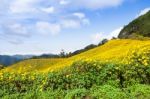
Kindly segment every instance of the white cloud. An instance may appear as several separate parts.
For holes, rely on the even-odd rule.
[[[72,5],[73,5],[77,7],[91,9],[98,9],[110,7],[114,7],[119,5],[122,4],[123,1],[126,1],[124,0],[71,0],[72,2],[71,1]]]
[[[33,12],[37,9],[33,6],[35,2],[36,3],[40,0],[14,0],[10,3],[10,7],[9,7],[11,12],[14,13],[24,13]]]
[[[67,12],[67,11],[70,7],[66,6],[65,9],[62,11],[61,6],[60,4],[64,5],[68,4],[69,3],[73,1],[64,0],[60,0],[59,4],[57,0],[51,0],[48,2],[42,1],[44,0],[14,0],[10,2],[9,10],[10,12],[11,10],[10,16],[15,16],[16,20],[15,21],[19,20],[19,21],[21,20],[22,22],[28,21],[28,19],[34,20],[32,21],[34,22],[32,25],[36,25],[30,28],[32,28],[31,31],[33,32],[32,30],[38,27],[41,33],[46,34],[50,33],[53,34],[58,34],[62,29],[77,28],[78,28],[84,25],[89,25],[90,23],[89,19],[86,17],[84,13],[80,12]],[[63,13],[64,10],[65,10],[66,10],[67,13],[62,17],[62,13]],[[55,13],[55,9],[59,10],[57,11],[59,12]],[[51,22],[53,22],[56,24],[51,24]],[[46,2],[45,3],[42,4],[42,2]],[[48,14],[53,14],[52,16]],[[46,22],[49,21],[50,23]],[[23,24],[25,23],[21,23]],[[46,13],[43,13],[44,12]]]
[[[60,5],[65,5],[69,4],[69,1],[65,0],[61,0],[60,3]]]
[[[145,14],[149,11],[150,11],[150,7],[149,7],[147,8],[146,8],[141,11],[140,12],[137,16],[137,17],[141,16]]]
[[[63,29],[64,28],[68,29],[71,28],[80,28],[80,27],[85,25],[89,25],[90,23],[89,19],[85,18],[83,19],[62,19],[60,23]]]
[[[88,19],[84,13],[80,12],[77,12],[73,13],[73,16],[77,17],[81,22],[83,25],[89,25],[90,24],[90,20]]]
[[[61,20],[54,23],[52,23],[44,21],[40,21],[36,23],[36,29],[38,33],[43,34],[50,34],[54,35],[58,34],[64,29],[74,29],[79,28],[83,25],[88,25],[90,23],[88,19],[84,19],[86,18],[79,20],[81,19],[66,18],[62,19]]]
[[[3,26],[4,30],[5,33],[9,35],[22,36],[24,37],[29,36],[29,33],[26,26],[21,25],[23,24],[17,23],[12,23],[14,24],[10,24],[6,26],[5,25]]]
[[[41,33],[42,34],[47,34],[52,33],[50,34],[54,35],[58,34],[61,30],[61,26],[58,24],[52,23],[44,22],[40,21],[42,22],[37,22],[36,25],[37,32]]]
[[[66,20],[62,20],[60,24],[61,24],[63,28],[78,28],[82,25],[81,24],[78,20],[68,19],[64,19]]]
[[[46,8],[41,8],[41,10],[49,14],[54,13],[55,9],[54,11],[54,7],[50,7]]]
[[[36,27],[38,26],[40,30],[41,31],[45,34],[47,34],[47,31],[49,31],[53,34],[61,32],[62,29],[74,28],[78,28],[84,25],[89,25],[90,23],[90,21],[85,14],[81,12],[67,12],[69,8],[70,9],[75,8],[83,9],[81,8],[90,9],[97,9],[109,7],[117,6],[121,4],[124,0],[69,0],[51,0],[46,2],[43,0],[11,0],[13,1],[9,2],[9,10],[13,13],[9,16],[16,14],[17,14],[17,18],[22,21],[26,21],[27,19],[31,19],[36,20],[35,24],[37,21]],[[45,23],[46,22],[39,23],[39,21],[53,21],[57,24]],[[62,15],[63,14],[61,13],[66,10],[67,13],[66,13],[61,20],[59,19]],[[56,8],[58,10],[58,14],[54,13],[55,11]],[[19,16],[20,12],[22,16],[20,18]],[[70,15],[72,16],[71,17],[67,17],[65,16]],[[63,8],[62,7],[61,5],[65,5],[65,7]],[[51,14],[52,14],[53,12],[53,16],[48,15]],[[50,28],[51,27],[55,28],[54,29],[54,30]],[[50,5],[50,7],[47,6]],[[62,9],[64,10],[62,12]],[[70,13],[71,13],[73,14],[71,15]],[[41,13],[44,12],[46,13]]]
[[[16,23],[18,22],[15,23],[11,22],[13,23],[9,22],[11,23],[5,23],[1,26],[2,28],[0,30],[1,30],[0,37],[2,37],[2,39],[12,44],[16,44],[14,45],[19,44],[21,44],[25,41],[23,40],[32,36],[31,34],[34,34],[29,30],[28,26],[24,25],[26,24]]]
[[[79,18],[80,19],[81,19],[85,18],[85,14],[80,12],[75,12],[77,13],[73,13],[73,15]]]
[[[1,30],[3,33],[3,35],[6,35],[15,39],[17,35],[17,37],[28,37],[34,35],[34,34],[38,35],[40,34],[36,34],[37,32],[41,34],[50,34],[55,35],[59,33],[64,29],[74,29],[79,28],[85,25],[89,25],[90,24],[90,20],[87,15],[81,11],[85,11],[85,9],[89,11],[111,7],[115,7],[121,4],[124,0],[48,0],[50,1],[42,0],[1,0],[0,9],[1,18],[0,25],[4,25]],[[16,24],[10,24],[11,22]],[[94,37],[96,38],[100,37],[97,35],[99,37]]]
[[[90,23],[89,19],[88,19],[84,13],[80,12],[75,12],[71,14],[69,14],[65,17],[62,19],[61,19],[60,23],[63,29],[64,28],[78,28],[84,25],[89,25]]]
[[[11,29],[11,31],[15,32],[17,34],[27,34],[26,28],[24,27],[20,24],[16,23],[16,24],[11,25],[10,24],[9,29]]]
[[[95,44],[99,43],[101,40],[105,39],[105,38],[110,40],[111,39],[114,37],[118,37],[118,36],[120,32],[123,28],[124,27],[120,27],[114,30],[108,34],[106,35],[107,34],[100,32],[102,33],[96,33],[92,35],[91,36],[92,42]]]
[[[13,0],[11,1],[10,2],[10,8],[11,12],[16,13],[31,12],[32,10],[32,12],[36,10],[38,10],[40,4],[41,6],[42,2],[44,6],[45,3],[52,5],[50,6],[54,6],[58,8],[62,8],[59,6],[64,5],[66,9],[65,10],[72,8],[77,8],[81,9],[79,8],[92,9],[98,9],[110,7],[114,7],[119,5],[122,4],[123,1],[126,1],[124,0],[51,0],[47,1],[41,0]]]

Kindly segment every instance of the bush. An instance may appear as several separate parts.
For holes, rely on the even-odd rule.
[[[75,89],[73,90],[69,91],[71,90],[69,90],[65,97],[65,99],[80,99],[84,97],[87,97],[88,93],[86,89]]]
[[[144,66],[143,65],[136,62],[137,66],[134,63],[126,65],[126,64],[107,63],[103,63],[99,61],[79,61],[74,63],[69,67],[60,71],[52,72],[45,74],[33,73],[17,74],[11,73],[7,73],[1,74],[0,81],[0,97],[5,98],[7,98],[6,99],[11,97],[16,98],[20,98],[24,97],[27,99],[34,98],[38,99],[49,97],[52,99],[73,98],[97,98],[97,99],[101,97],[105,99],[107,98],[109,99],[113,99],[128,98],[132,96],[133,98],[137,97],[144,98],[149,98],[149,94],[150,90],[149,86],[150,82],[150,65]],[[143,84],[141,85],[138,84]]]
[[[117,88],[113,86],[108,85],[104,85],[102,86],[97,86],[92,88],[91,90],[91,94],[93,98],[98,99],[102,99],[100,98],[105,99],[125,99],[129,98],[123,90],[119,88]]]
[[[150,99],[150,86],[149,85],[145,85],[137,84],[132,86],[131,86],[127,88],[128,93],[129,93],[131,98],[142,99]]]

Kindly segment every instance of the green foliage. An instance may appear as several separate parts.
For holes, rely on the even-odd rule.
[[[132,97],[132,99],[134,98],[139,99],[150,99],[150,86],[148,85],[141,85],[137,84],[132,86],[128,88],[127,87],[127,91],[130,93],[130,97]]]
[[[148,99],[150,96],[150,84],[149,80],[150,70],[150,64],[147,66],[143,66],[137,62],[135,63],[139,65],[132,64],[128,65],[112,63],[104,63],[97,61],[80,61],[73,63],[72,66],[66,68],[62,70],[55,72],[51,72],[47,74],[30,73],[26,74],[19,75],[17,74],[13,74],[13,75],[8,73],[3,75],[3,80],[0,81],[0,97],[7,99],[14,98],[18,98],[31,99],[29,98],[38,99],[49,99],[47,98],[54,99],[87,99],[124,99],[137,98],[141,99],[142,98],[146,98]]]
[[[146,37],[150,37],[150,27],[149,29],[150,25],[150,10],[148,13],[142,16],[141,16],[133,21],[123,28],[123,29],[119,35],[119,38],[137,38]]]
[[[105,99],[125,99],[129,98],[126,93],[123,89],[117,88],[113,86],[109,85],[105,85],[101,86],[97,86],[92,88],[91,91],[91,96],[97,99],[102,99],[100,98]]]
[[[80,99],[87,96],[88,94],[86,89],[76,89],[72,90],[70,92],[70,89],[65,97],[65,99]]]

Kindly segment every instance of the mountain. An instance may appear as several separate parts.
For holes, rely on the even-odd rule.
[[[118,37],[121,38],[139,38],[146,37],[150,37],[150,11],[144,15],[141,16],[131,22],[123,28]]]
[[[26,59],[31,58],[36,55],[14,55],[11,57],[14,57],[20,59]]]
[[[4,65],[5,66],[11,65],[15,63],[23,60],[26,59],[33,57],[33,55],[16,55],[12,56],[6,55],[0,55],[0,64]]]
[[[36,59],[45,58],[59,58],[60,56],[56,54],[44,54],[37,56],[33,56],[32,59]]]
[[[50,71],[59,70],[67,66],[70,66],[73,62],[81,60],[99,60],[104,62],[107,61],[111,61],[120,62],[124,61],[128,59],[129,54],[131,54],[131,51],[137,50],[141,50],[146,47],[146,48],[150,49],[150,40],[140,40],[122,39],[120,40],[118,39],[114,40],[111,40],[109,41],[105,44],[92,49],[77,55],[67,58],[58,58],[52,59],[54,58],[44,59],[46,58],[40,59],[30,59],[22,61],[18,63],[14,64],[10,66],[3,70],[5,71],[12,72],[10,71],[19,72],[25,72],[38,71],[45,72]]]

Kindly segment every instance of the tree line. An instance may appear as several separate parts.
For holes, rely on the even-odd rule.
[[[103,39],[98,45],[92,44],[89,45],[82,49],[74,51],[75,52],[66,52],[64,51],[66,50],[62,49],[59,54],[44,54],[39,56],[35,56],[31,58],[33,59],[46,58],[65,58],[72,57],[73,56],[81,53],[89,50],[97,47],[103,45],[108,42],[108,39]],[[113,39],[115,39],[114,37]]]

